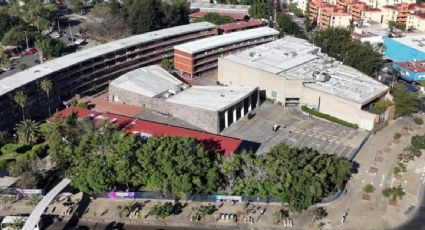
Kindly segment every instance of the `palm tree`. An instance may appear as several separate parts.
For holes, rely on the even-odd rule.
[[[17,91],[14,97],[15,102],[21,107],[22,111],[23,121],[25,120],[25,108],[28,104],[28,96],[22,91]]]
[[[40,135],[40,124],[32,120],[25,120],[16,125],[16,126],[15,130],[18,137],[19,143],[27,145],[30,145],[36,143]]]
[[[52,82],[50,80],[46,79],[45,79],[41,81],[40,86],[42,90],[46,93],[48,101],[48,108],[49,116],[51,115],[50,100],[50,92],[52,88]]]

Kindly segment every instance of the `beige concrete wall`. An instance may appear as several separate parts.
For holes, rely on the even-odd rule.
[[[408,15],[406,25],[407,28],[413,28],[418,31],[424,32],[425,30],[425,18],[423,18],[417,15]]]
[[[310,105],[317,108],[320,99],[320,107],[319,111],[323,113],[327,114],[352,123],[358,124],[360,128],[368,130],[372,130],[374,126],[375,121],[378,117],[377,115],[361,110],[361,104],[356,103],[339,97],[328,94],[312,89],[306,87],[304,90],[303,100],[303,104]]]
[[[381,19],[383,14],[382,11],[363,11],[362,14],[362,19],[364,19],[371,20],[376,22],[381,23]]]
[[[334,27],[348,28],[350,25],[350,21],[352,20],[352,16],[350,15],[333,15],[332,17],[331,15],[330,27]]]
[[[223,84],[227,85],[238,86],[258,86],[260,90],[265,90],[267,98],[275,99],[283,103],[286,97],[297,98],[301,98],[303,93],[303,88],[302,81],[298,80],[287,80],[282,77],[274,75],[274,74],[244,65],[220,58],[218,62],[219,67],[218,70],[218,81]],[[272,97],[273,91],[276,92],[276,97]]]

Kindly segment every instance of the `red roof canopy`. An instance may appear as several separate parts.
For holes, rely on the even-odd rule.
[[[220,27],[218,28],[224,31],[231,31],[239,29],[248,28],[252,27],[259,26],[263,25],[263,21],[260,19],[254,19],[256,20],[245,21],[230,23],[217,26]]]
[[[236,151],[242,143],[242,140],[235,138],[218,135],[174,126],[150,121],[139,119],[135,119],[115,114],[107,113],[100,113],[85,109],[72,107],[69,107],[59,112],[55,115],[48,119],[51,120],[59,114],[60,117],[69,116],[73,111],[80,118],[92,117],[95,123],[105,120],[109,121],[120,129],[130,134],[140,133],[141,132],[149,134],[153,136],[191,137],[202,143],[205,147],[211,150],[228,155]]]
[[[425,61],[419,61],[415,62],[398,62],[394,63],[410,71],[415,72],[425,72]]]

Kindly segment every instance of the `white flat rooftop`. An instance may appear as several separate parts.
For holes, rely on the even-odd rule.
[[[180,88],[179,86],[183,84],[182,82],[157,65],[153,65],[134,70],[125,74],[110,82],[110,85],[120,88],[127,91],[133,92],[137,94],[141,94],[148,97],[155,97],[171,89]]]
[[[93,58],[125,48],[144,43],[181,34],[198,31],[206,29],[211,29],[217,27],[214,24],[206,22],[200,22],[156,31],[150,32],[144,34],[136,35],[97,46],[60,57],[20,72],[0,80],[0,96],[23,85],[65,68]]]
[[[335,64],[331,67],[326,68],[326,73],[329,74],[330,78],[328,81],[317,81],[304,83],[305,87],[309,88],[339,97],[364,105],[388,92],[389,87],[360,72],[351,67],[339,64]],[[324,71],[317,68],[316,71]]]
[[[279,33],[278,31],[272,28],[266,27],[259,27],[261,28],[256,28],[242,31],[225,34],[217,36],[210,37],[174,46],[174,49],[182,51],[191,54],[195,53],[200,52],[214,48],[245,41],[257,38],[261,38],[267,36],[278,35]]]
[[[305,40],[296,38],[289,36],[284,37],[284,38],[249,49],[242,52],[224,57],[225,60],[229,60],[253,68],[261,69],[289,80],[303,80],[306,87],[344,98],[357,103],[364,104],[387,92],[389,88],[385,85],[379,82],[355,69],[335,61],[325,54],[319,52],[318,48],[309,43]],[[314,75],[324,73],[331,78],[327,81],[316,81]]]
[[[306,40],[288,36],[285,36],[284,38],[258,46],[249,49],[236,54],[226,56],[224,59],[235,62],[275,74],[280,75],[285,71],[318,58],[316,54],[318,52],[319,48],[307,42]],[[302,79],[306,76],[299,75],[293,79]],[[284,77],[291,78],[289,75]]]
[[[171,97],[166,101],[170,102],[175,103],[197,108],[214,111],[219,111],[224,109],[238,102],[249,94],[257,88],[255,87],[237,87],[215,86],[193,86]]]
[[[421,35],[409,35],[404,37],[398,38],[391,38],[391,39],[400,43],[406,45],[422,52],[425,52],[425,35],[423,34],[419,34]]]

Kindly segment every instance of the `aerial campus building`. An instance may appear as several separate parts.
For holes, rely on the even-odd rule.
[[[414,61],[406,62],[395,62],[392,64],[392,68],[399,71],[400,75],[400,77],[409,82],[414,82],[421,81],[425,80],[425,60],[421,61],[419,61],[413,62]]]
[[[109,87],[109,96],[112,101],[128,104],[142,106],[163,114],[169,115],[183,120],[206,131],[213,133],[219,133],[223,130],[243,117],[258,106],[259,102],[259,98],[258,88],[253,86],[239,87],[207,86],[194,86],[190,87],[174,77],[159,66],[150,66],[132,71],[112,81]]]
[[[158,63],[165,58],[172,58],[175,45],[202,38],[217,35],[217,28],[213,23],[201,22],[151,32],[133,36],[108,43],[67,55],[41,64],[0,80],[0,129],[11,127],[22,118],[21,110],[14,101],[14,96],[17,91],[23,91],[28,97],[28,106],[24,109],[28,117],[44,117],[48,115],[48,102],[54,110],[64,101],[68,100],[76,94],[87,94],[99,89],[107,87],[109,81],[130,71],[141,67]],[[44,78],[52,81],[53,87],[50,93],[50,103],[45,94],[40,88],[40,83]]]
[[[319,48],[302,39],[286,36],[286,37],[270,43],[255,47],[237,54],[227,56],[219,59],[218,78],[220,83],[231,86],[259,86],[261,95],[287,106],[295,106],[306,105],[321,112],[358,125],[362,129],[371,130],[379,123],[388,119],[388,111],[380,115],[373,114],[367,111],[375,102],[383,98],[390,97],[388,87],[352,68],[344,65],[321,53]]]
[[[180,76],[187,77],[192,77],[204,75],[216,71],[217,67],[217,58],[237,52],[265,43],[275,40],[279,34],[277,30],[267,27],[261,27],[259,28],[252,29],[201,39],[179,45],[174,47],[175,52],[174,57],[175,68],[179,71]]]

